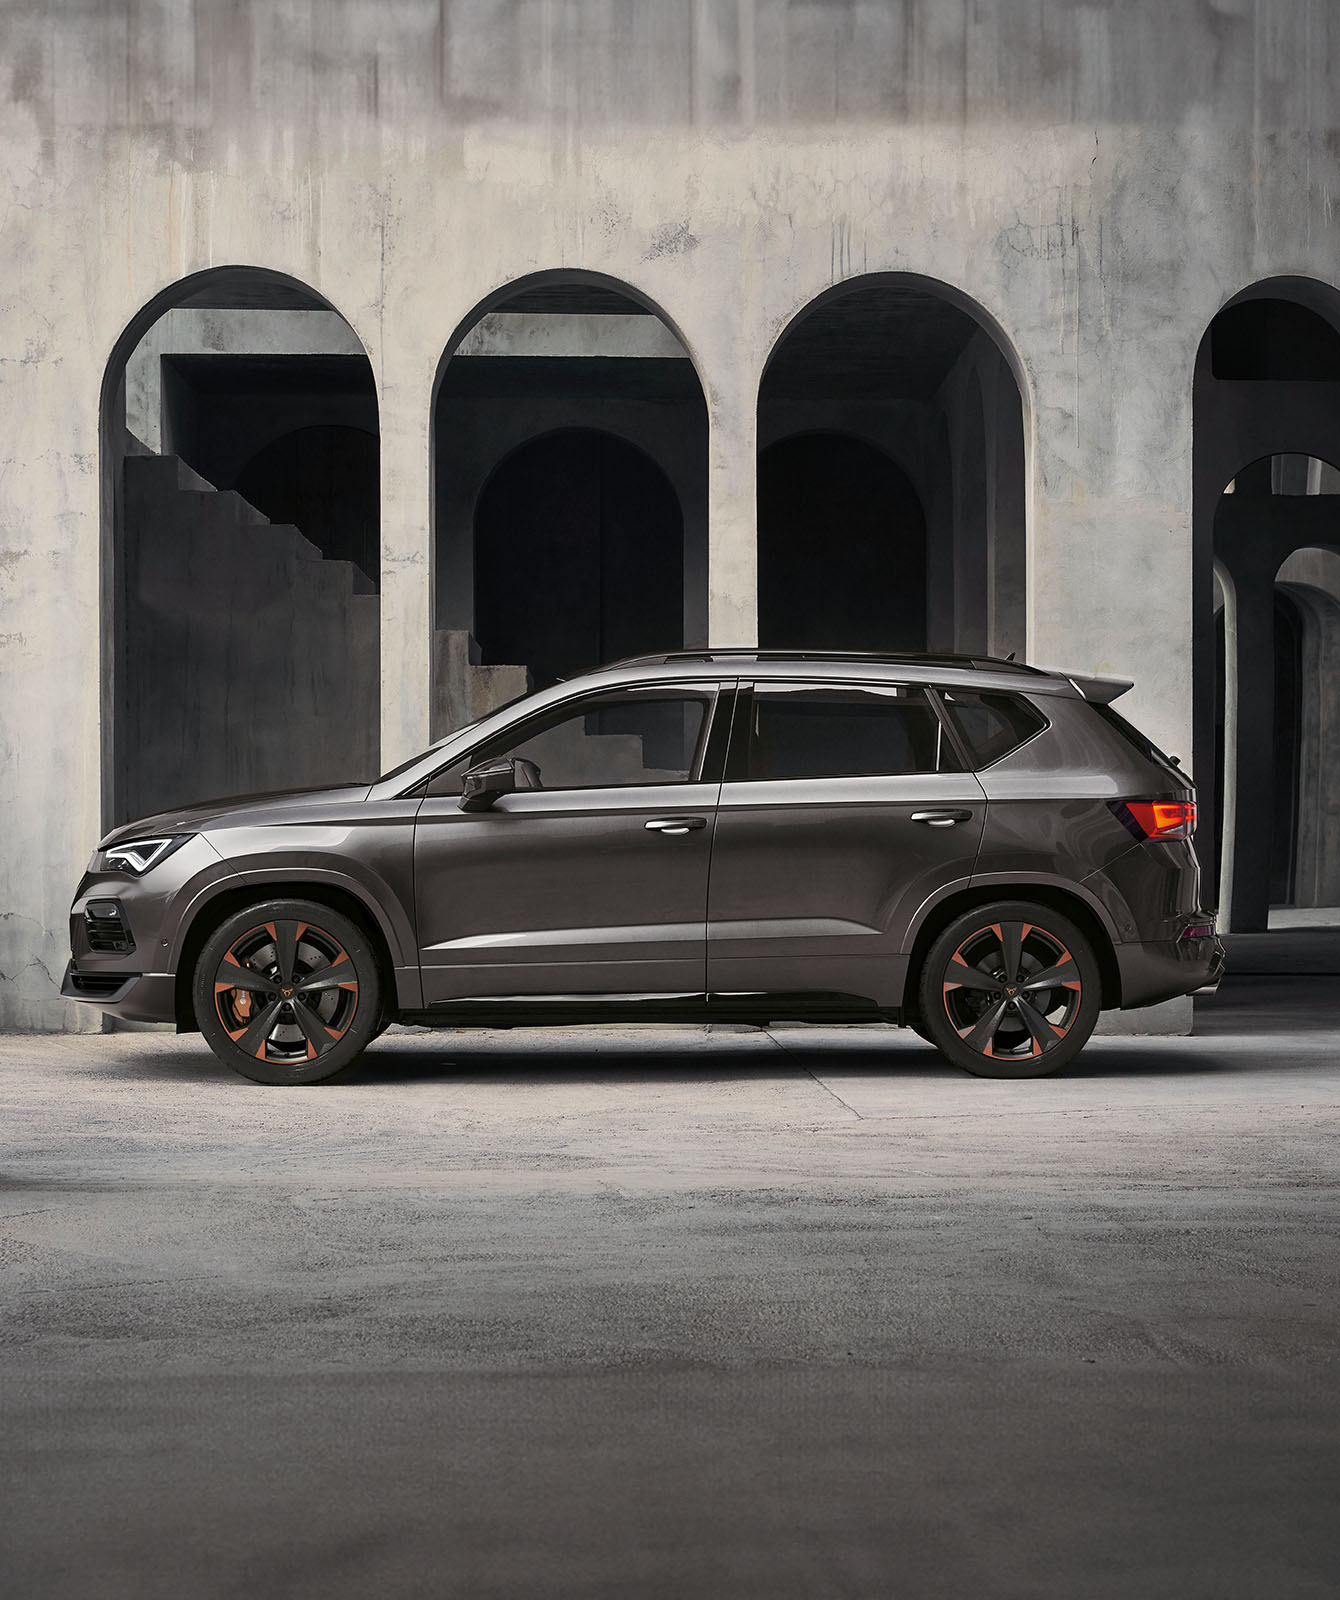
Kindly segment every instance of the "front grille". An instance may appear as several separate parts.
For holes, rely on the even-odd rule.
[[[84,911],[84,931],[89,950],[96,954],[125,954],[135,950],[135,942],[120,902],[113,900],[91,901]]]

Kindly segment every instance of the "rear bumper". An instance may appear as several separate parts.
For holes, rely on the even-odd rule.
[[[176,980],[173,974],[123,972],[82,969],[72,960],[67,964],[60,991],[63,998],[95,1006],[107,1014],[124,1021],[166,1023],[176,1022],[175,999]]]
[[[1115,953],[1121,978],[1121,1009],[1141,1007],[1216,987],[1224,972],[1225,948],[1216,936],[1115,945]]]

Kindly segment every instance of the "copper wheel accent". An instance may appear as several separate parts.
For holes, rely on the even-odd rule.
[[[1067,947],[1044,927],[1025,922],[1003,922],[982,927],[963,940],[949,960],[943,975],[943,1001],[949,1022],[966,1046],[991,1059],[1026,1059],[1044,1055],[1064,1040],[1079,1012],[1083,991],[1080,971]]]
[[[281,920],[257,925],[236,939],[221,959],[213,983],[215,1004],[220,1022],[235,1045],[257,1059],[280,1065],[316,1060],[344,1038],[358,1010],[359,986],[353,963],[339,941],[316,925],[301,921]]]

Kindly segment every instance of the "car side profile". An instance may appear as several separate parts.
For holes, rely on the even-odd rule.
[[[1145,1006],[1216,982],[1224,961],[1213,918],[1198,906],[1194,787],[1180,769],[1111,708],[1126,682],[1077,678],[991,658],[711,650],[639,657],[535,693],[474,723],[370,784],[244,797],[188,806],[115,829],[98,844],[71,908],[71,956],[61,993],[122,1018],[199,1029],[219,1059],[264,1084],[318,1083],[345,1073],[388,1022],[499,1026],[605,1021],[890,1021],[913,1027],[952,1064],[983,1077],[1033,1077],[1061,1070],[1087,1042],[1101,1009]]]

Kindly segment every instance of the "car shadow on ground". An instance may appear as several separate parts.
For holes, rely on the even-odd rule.
[[[636,1039],[601,1028],[413,1031],[387,1033],[371,1047],[356,1074],[343,1082],[368,1089],[441,1079],[527,1087],[554,1082],[612,1084],[646,1081],[716,1084],[774,1077],[780,1072],[803,1072],[820,1077],[858,1073],[934,1079],[966,1077],[908,1029],[782,1027],[775,1030],[737,1026],[708,1030],[687,1026],[682,1029],[638,1029]],[[1063,1074],[1068,1080],[1186,1076],[1259,1070],[1263,1056],[1242,1049],[1245,1040],[1259,1037],[1286,1060],[1340,1043],[1340,976],[1236,975],[1226,979],[1216,994],[1196,998],[1193,1038],[1105,1037],[1094,1041]],[[180,1082],[244,1084],[213,1058],[198,1035],[138,1053],[128,1048],[104,1067],[109,1075]],[[1214,1039],[1234,1040],[1232,1052],[1205,1048]]]
[[[1215,994],[1197,997],[1195,1004],[1195,1033],[1197,1037],[1234,1036],[1262,1034],[1286,1038],[1298,1035],[1340,1032],[1340,976],[1284,973],[1229,973]]]

